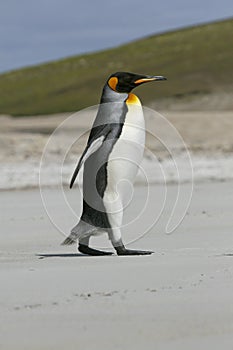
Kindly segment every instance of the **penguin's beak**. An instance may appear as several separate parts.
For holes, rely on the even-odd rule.
[[[161,80],[167,80],[167,78],[163,76],[150,76],[143,78],[139,79],[134,82],[136,84],[140,84],[152,81]]]

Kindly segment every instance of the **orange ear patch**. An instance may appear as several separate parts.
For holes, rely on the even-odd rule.
[[[118,82],[118,78],[116,77],[111,77],[108,82],[108,84],[112,90],[116,91],[116,86]]]
[[[130,104],[139,105],[140,107],[141,103],[138,97],[134,94],[130,93],[128,96],[127,100],[126,101],[127,104]]]

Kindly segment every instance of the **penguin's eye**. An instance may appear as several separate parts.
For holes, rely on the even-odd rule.
[[[112,90],[117,91],[116,88],[116,87],[118,83],[118,78],[116,77],[111,77],[108,82],[108,84]]]

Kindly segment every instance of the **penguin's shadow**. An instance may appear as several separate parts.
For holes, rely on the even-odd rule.
[[[233,253],[226,253],[224,254],[222,255],[224,256],[233,257]]]
[[[75,258],[88,257],[90,256],[78,253],[48,253],[44,254],[36,254],[36,255],[39,259],[52,258]]]
[[[38,257],[38,259],[53,258],[85,258],[98,257],[102,257],[100,256],[94,256],[88,255],[77,253],[47,253],[45,254],[36,254],[36,257]],[[106,257],[107,255],[103,256]],[[108,255],[111,256],[113,255]]]

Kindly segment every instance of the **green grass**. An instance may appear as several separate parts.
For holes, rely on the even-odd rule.
[[[45,64],[14,71],[0,75],[0,114],[30,115],[76,111],[99,102],[102,87],[109,75],[116,71],[129,71],[141,73],[166,76],[169,81],[146,84],[136,91],[146,105],[152,101],[167,98],[175,98],[180,100],[195,99],[197,95],[231,91],[233,84],[233,47],[232,43],[233,19],[184,29],[152,36],[115,48],[91,54],[77,56]]]

